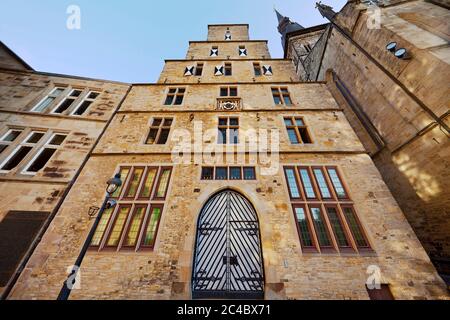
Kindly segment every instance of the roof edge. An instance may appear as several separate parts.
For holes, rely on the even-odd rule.
[[[0,46],[2,47],[10,54],[21,64],[28,70],[32,71],[36,71],[19,56],[4,43],[5,42],[0,41]]]

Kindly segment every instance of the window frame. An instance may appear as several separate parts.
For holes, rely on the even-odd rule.
[[[76,105],[76,103],[80,98],[83,94],[84,90],[83,89],[75,88],[71,88],[67,95],[66,96],[62,98],[50,112],[50,114],[55,115],[62,115],[71,114],[70,110],[73,109],[74,105]],[[61,105],[67,101],[68,100],[72,100],[72,102],[66,109],[61,112],[56,112],[61,106]],[[72,95],[75,91],[79,91],[81,93],[77,96],[72,96]]]
[[[150,251],[154,250],[157,239],[159,227],[162,222],[162,216],[170,186],[173,170],[173,166],[164,166],[140,164],[134,165],[119,165],[115,172],[129,171],[125,180],[123,186],[117,197],[111,197],[117,201],[117,205],[112,210],[111,215],[106,223],[101,235],[98,245],[90,245],[89,250],[95,252],[127,252]],[[145,208],[144,215],[140,223],[135,245],[133,246],[125,245],[126,237],[129,232],[132,225],[134,216],[139,208]],[[145,238],[145,233],[152,216],[153,208],[160,208],[160,215],[155,229],[155,233],[152,246],[147,246],[143,245]],[[112,246],[108,244],[122,208],[129,208],[119,236],[117,245]],[[138,185],[135,198],[127,198],[126,196],[131,185],[131,177],[135,170],[140,168],[144,168],[144,172]],[[157,189],[161,183],[162,177],[162,173],[166,168],[170,171],[164,199],[155,197],[157,193]],[[142,190],[149,173],[152,169],[156,169],[155,177],[152,183],[149,197],[142,198]]]
[[[150,206],[152,206],[147,203],[138,203],[133,205],[128,215],[126,223],[124,226],[120,241],[120,250],[127,251],[136,251],[137,248],[140,241],[142,230],[143,232],[143,225],[145,220],[148,215],[148,211]],[[135,241],[136,241],[134,246],[126,245],[125,244],[126,237],[130,230],[132,226],[132,221],[136,213],[138,208],[144,208],[144,211],[142,219],[139,224],[138,230]]]
[[[142,228],[140,231],[140,237],[139,242],[138,251],[154,251],[157,240],[160,227],[164,211],[164,204],[151,203],[149,206],[148,213],[144,218],[145,222],[143,223]],[[146,229],[147,229],[152,217],[154,208],[159,208],[160,210],[160,216],[156,225],[154,238],[152,244],[150,245],[144,245]]]
[[[336,252],[335,247],[335,245],[333,237],[330,231],[330,227],[331,227],[329,223],[328,218],[325,214],[323,207],[322,209],[322,204],[318,203],[308,203],[307,207],[308,207],[309,211],[308,213],[311,220],[311,223],[314,229],[314,233],[316,238],[316,244],[318,248],[319,248],[321,253],[332,253]],[[318,231],[315,223],[315,219],[313,218],[311,210],[314,209],[319,209],[321,219],[325,229],[326,235],[330,244],[329,246],[321,245],[320,242],[318,235]]]
[[[25,130],[24,128],[15,128],[7,127],[7,129],[5,133],[1,136],[0,137],[0,146],[4,146],[6,147],[2,150],[0,150],[0,155],[8,150],[9,147],[15,145],[21,136],[23,136],[23,134]],[[14,139],[10,141],[6,141],[5,139],[7,138],[9,134],[13,133],[11,132],[20,132]]]
[[[352,238],[351,231],[347,228],[349,228],[347,223],[339,206],[335,203],[324,203],[323,205],[325,214],[330,224],[331,229],[336,245],[338,248],[340,252],[347,253],[354,253],[355,251],[353,248]],[[348,246],[342,246],[340,245],[338,240],[328,213],[328,208],[332,208],[335,209],[336,213],[337,216],[344,233],[345,238],[348,244]]]
[[[30,176],[34,176],[38,174],[40,170],[44,169],[48,162],[53,158],[54,154],[50,157],[46,163],[41,169],[36,172],[27,171],[30,169],[30,168],[38,158],[44,151],[46,149],[51,149],[55,150],[55,153],[60,149],[66,140],[69,134],[65,133],[53,132],[48,139],[47,139],[45,143],[39,146],[36,146],[38,150],[37,151],[36,150],[34,155],[25,167],[21,170],[21,174]],[[50,144],[54,137],[59,135],[63,136],[65,137],[63,141],[60,145],[56,145]],[[45,135],[41,138],[42,140],[45,136]],[[42,141],[41,139],[40,142]]]
[[[312,235],[317,250],[306,250],[301,242],[302,253],[317,252],[323,254],[331,253],[346,254],[370,254],[374,252],[369,236],[361,221],[346,185],[345,188],[348,199],[338,198],[331,186],[331,179],[328,174],[328,169],[334,169],[340,173],[338,166],[328,165],[324,165],[320,166],[316,165],[285,165],[283,169],[285,181],[293,211],[295,221],[298,224],[295,208],[300,206],[305,210],[307,219],[309,219],[309,231]],[[332,243],[332,247],[324,246],[320,246],[316,228],[312,216],[311,208],[319,208],[320,212],[328,237]],[[340,244],[328,211],[329,207],[334,209],[340,226],[344,234],[348,246],[344,246]],[[356,221],[357,227],[366,245],[367,246],[359,246],[344,211],[346,208],[350,209],[353,217]],[[322,174],[330,192],[331,199],[323,198],[317,179],[313,171],[315,169],[321,169]],[[316,196],[314,199],[306,197],[306,187],[300,174],[302,169],[306,169]],[[302,198],[292,198],[291,190],[287,174],[287,170],[292,170],[296,181],[297,187]],[[346,183],[340,178],[343,186]]]
[[[329,178],[333,191],[335,194],[335,198],[342,201],[349,201],[350,199],[347,186],[346,185],[339,170],[337,166],[328,166],[324,169],[326,169],[326,173]],[[329,173],[329,169],[334,169],[345,193],[345,197],[339,197],[335,186],[331,177]]]
[[[255,167],[249,166],[243,166],[242,169],[242,180],[247,181],[255,181],[257,180],[256,169]],[[245,170],[247,169],[252,170],[253,174],[253,177],[255,178],[250,179],[246,179],[245,176]]]
[[[122,246],[122,240],[126,226],[133,209],[133,204],[129,203],[122,203],[117,205],[117,207],[111,216],[104,233],[105,239],[100,240],[101,246],[103,251],[118,251]],[[119,234],[118,239],[117,245],[114,246],[108,245],[108,243],[112,235],[113,230],[116,225],[118,219],[122,208],[129,208],[123,225]]]
[[[172,127],[175,119],[172,117],[152,117],[151,119],[151,123],[148,130],[144,140],[144,145],[151,146],[162,146],[167,145],[170,139],[170,136],[172,132]],[[164,130],[168,130],[169,132],[166,140],[164,143],[160,143],[160,141],[161,135]],[[149,143],[150,134],[153,130],[157,130],[157,132],[153,143]],[[158,125],[154,125],[155,120],[161,120],[161,123]],[[166,120],[170,120],[171,122],[170,126],[165,125]]]
[[[276,106],[283,105],[289,107],[293,106],[295,105],[292,99],[291,94],[288,87],[286,86],[282,86],[278,87],[271,87],[271,93],[274,100],[275,107]],[[281,103],[279,104],[276,103],[275,99],[275,95],[280,99]],[[288,97],[290,102],[290,104],[286,104],[285,102],[285,98]],[[276,93],[273,91],[277,91]]]
[[[228,77],[233,76],[232,65],[232,63],[230,62],[225,62],[223,66],[224,70],[223,75],[224,76]],[[228,73],[230,74],[227,74]]]
[[[171,87],[167,88],[165,97],[163,101],[163,105],[166,106],[183,106],[185,101],[185,98],[187,90],[186,87]],[[179,98],[181,96],[182,100],[180,104],[176,104],[177,98]],[[167,103],[169,97],[173,98],[170,104]],[[171,93],[170,90],[175,90],[175,92]],[[184,91],[180,93],[180,90],[184,90]]]
[[[171,179],[173,172],[173,167],[165,166],[161,166],[163,167],[160,167],[158,178],[158,181],[154,190],[153,196],[152,199],[154,201],[165,201],[167,197],[168,191],[171,183]],[[165,170],[169,170],[168,182],[166,188],[165,187],[164,197],[159,197],[157,196],[157,192],[160,186],[162,178],[162,174]]]
[[[46,113],[52,105],[53,104],[67,91],[68,87],[64,86],[55,86],[50,92],[46,94],[43,98],[30,109],[30,112],[39,113]],[[52,102],[46,107],[43,110],[39,111],[37,110],[38,106],[40,106],[47,98],[53,98]],[[63,89],[62,90],[59,95],[54,96],[55,92],[59,89]]]
[[[256,77],[260,77],[263,76],[263,73],[261,65],[259,62],[254,62],[253,65],[254,76]],[[257,69],[259,73],[258,75],[257,73]]]
[[[303,193],[303,191],[299,183],[300,183],[297,171],[295,166],[284,166],[283,169],[289,196],[291,201],[301,201],[305,199]],[[299,195],[299,197],[293,197],[292,192],[287,173],[287,170],[292,170],[294,174],[295,182],[296,182]]]
[[[84,115],[91,107],[92,105],[95,101],[101,94],[101,92],[96,90],[89,90],[87,93],[81,100],[73,109],[70,113],[71,116],[80,117]],[[84,110],[82,114],[78,115],[76,114],[79,109],[80,109],[84,102],[91,102],[89,106]],[[93,98],[89,98],[89,96],[93,93],[99,94],[96,96],[98,97]]]
[[[148,166],[147,168],[146,166],[144,173],[143,178],[140,184],[136,197],[135,197],[137,201],[150,201],[152,198],[153,193],[155,190],[155,186],[158,179],[159,175],[160,168],[156,166]],[[155,175],[155,176],[150,187],[150,194],[147,198],[142,195],[144,189],[145,181],[146,183],[149,174],[151,170],[156,170]],[[128,176],[130,173],[129,171]]]
[[[237,116],[219,116],[218,118],[217,135],[217,140],[216,140],[218,145],[226,145],[235,146],[240,144],[239,134],[240,132],[240,118]],[[231,136],[232,130],[237,130],[237,142],[235,143],[231,140]],[[223,138],[222,131],[223,130],[225,130],[225,137],[226,135],[225,141],[221,143],[220,140],[222,136]],[[222,125],[221,126],[220,121],[226,119],[227,123],[226,125]],[[237,120],[238,125],[233,125],[231,124],[231,120]]]
[[[20,172],[22,174],[20,169],[24,164],[29,162],[29,160],[33,158],[36,151],[42,146],[42,142],[45,138],[48,133],[48,131],[41,130],[37,129],[38,130],[30,130],[27,134],[24,139],[19,142],[15,143],[15,147],[10,154],[6,156],[0,164],[0,173],[7,174],[16,171]],[[22,147],[28,147],[32,149],[23,157],[21,161],[19,161],[15,167],[9,170],[2,169],[17,153]],[[43,134],[43,136],[35,143],[26,142],[36,133]],[[22,134],[23,136],[23,131]]]
[[[324,171],[322,166],[311,166],[311,171],[313,175],[315,183],[317,184],[317,187],[319,191],[320,201],[335,201],[338,199],[336,199],[329,181],[328,182],[327,172]],[[320,170],[324,179],[326,185],[330,196],[329,198],[325,197],[324,196],[318,180],[315,173],[315,170]]]
[[[300,145],[309,145],[313,144],[313,141],[311,137],[310,131],[303,116],[283,116],[283,123],[286,128],[288,139],[291,145],[297,146]],[[293,143],[290,136],[289,135],[289,130],[294,130],[295,133],[298,141],[298,143]],[[305,142],[301,134],[300,129],[304,129],[305,130],[310,142]],[[291,125],[286,124],[286,120],[290,120],[293,124]],[[302,126],[297,124],[297,120],[299,120],[303,122]]]
[[[318,252],[317,248],[318,248],[316,241],[315,231],[314,226],[311,225],[311,220],[309,217],[309,210],[306,204],[302,203],[292,203],[291,205],[293,210],[294,218],[297,230],[297,233],[302,250],[302,252],[309,253],[316,253]],[[303,242],[300,229],[296,210],[298,208],[302,208],[305,215],[305,218],[308,229],[309,235],[310,236],[312,245],[311,246],[307,246],[303,244]]]

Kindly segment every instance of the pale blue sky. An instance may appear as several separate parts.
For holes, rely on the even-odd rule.
[[[207,24],[222,23],[250,23],[250,35],[252,39],[268,39],[272,57],[283,57],[280,37],[276,29],[277,20],[273,10],[274,4],[281,13],[307,27],[327,22],[315,8],[315,0],[230,0],[226,1],[204,0],[193,0],[189,1],[175,0],[154,1],[148,0],[13,0],[0,0],[0,39],[35,69],[40,71],[60,73],[135,83],[140,82],[155,82],[163,68],[164,59],[184,59],[189,40],[206,40]],[[73,4],[81,7],[81,30],[67,30],[66,25],[67,16],[66,8]],[[345,4],[346,0],[323,0],[337,11]]]

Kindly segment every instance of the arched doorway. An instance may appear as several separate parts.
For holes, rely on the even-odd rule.
[[[198,220],[192,279],[192,298],[197,299],[220,298],[235,299],[264,299],[264,277],[258,217],[252,204],[243,195],[231,190],[225,190],[215,195],[204,205]]]

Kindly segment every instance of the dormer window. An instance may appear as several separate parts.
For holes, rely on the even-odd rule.
[[[247,48],[246,50],[245,46],[240,46],[239,49],[239,56],[242,57],[246,57],[247,55]]]
[[[218,57],[219,53],[219,51],[218,47],[212,47],[211,51],[210,52],[210,57]]]

